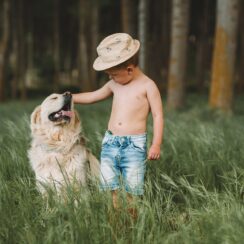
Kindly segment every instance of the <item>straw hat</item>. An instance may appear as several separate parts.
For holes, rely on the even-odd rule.
[[[107,37],[101,41],[97,48],[98,57],[96,59],[93,64],[93,68],[98,71],[106,70],[124,62],[133,56],[138,51],[140,46],[140,42],[138,40],[134,39],[129,35],[125,33],[116,33]]]

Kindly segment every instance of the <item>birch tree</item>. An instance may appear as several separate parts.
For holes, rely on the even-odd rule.
[[[186,70],[187,56],[187,40],[188,30],[189,8],[189,0],[173,0],[172,5],[171,34],[171,44],[169,66],[168,86],[167,97],[167,107],[170,109],[176,109],[182,107],[184,102],[184,86]]]
[[[233,89],[234,69],[236,54],[236,43],[238,20],[238,4],[239,0],[217,0],[217,19],[215,32],[214,55],[213,53],[212,73],[211,84],[209,101],[210,107],[219,109],[226,112],[230,112],[231,110],[233,94]]]

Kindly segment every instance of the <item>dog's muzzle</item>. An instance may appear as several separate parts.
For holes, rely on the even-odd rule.
[[[59,122],[63,121],[63,120],[68,122],[70,121],[72,116],[73,116],[73,112],[71,111],[72,97],[72,96],[70,92],[66,92],[63,94],[64,104],[63,102],[63,107],[59,110],[50,114],[48,117],[49,119],[50,120],[54,122]]]

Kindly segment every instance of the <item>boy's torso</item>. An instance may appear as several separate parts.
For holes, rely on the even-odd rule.
[[[138,80],[134,80],[129,83],[125,85],[121,85],[112,81],[110,87],[113,93],[113,99],[112,110],[108,126],[108,129],[116,135],[135,135],[144,133],[146,131],[146,127],[147,119],[150,107],[147,97],[146,83],[151,82],[145,75],[145,78]]]

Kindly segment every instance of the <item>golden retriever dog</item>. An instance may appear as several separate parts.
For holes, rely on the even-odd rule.
[[[33,170],[34,170],[38,187],[41,192],[45,192],[45,184],[52,187],[54,186],[59,193],[68,184],[77,184],[86,185],[89,172],[94,176],[98,176],[99,172],[99,162],[85,146],[85,140],[81,133],[81,123],[77,111],[74,110],[71,93],[67,92],[63,94],[52,94],[43,101],[41,105],[37,106],[31,115],[31,129],[32,137],[31,146],[28,152],[28,156]]]

